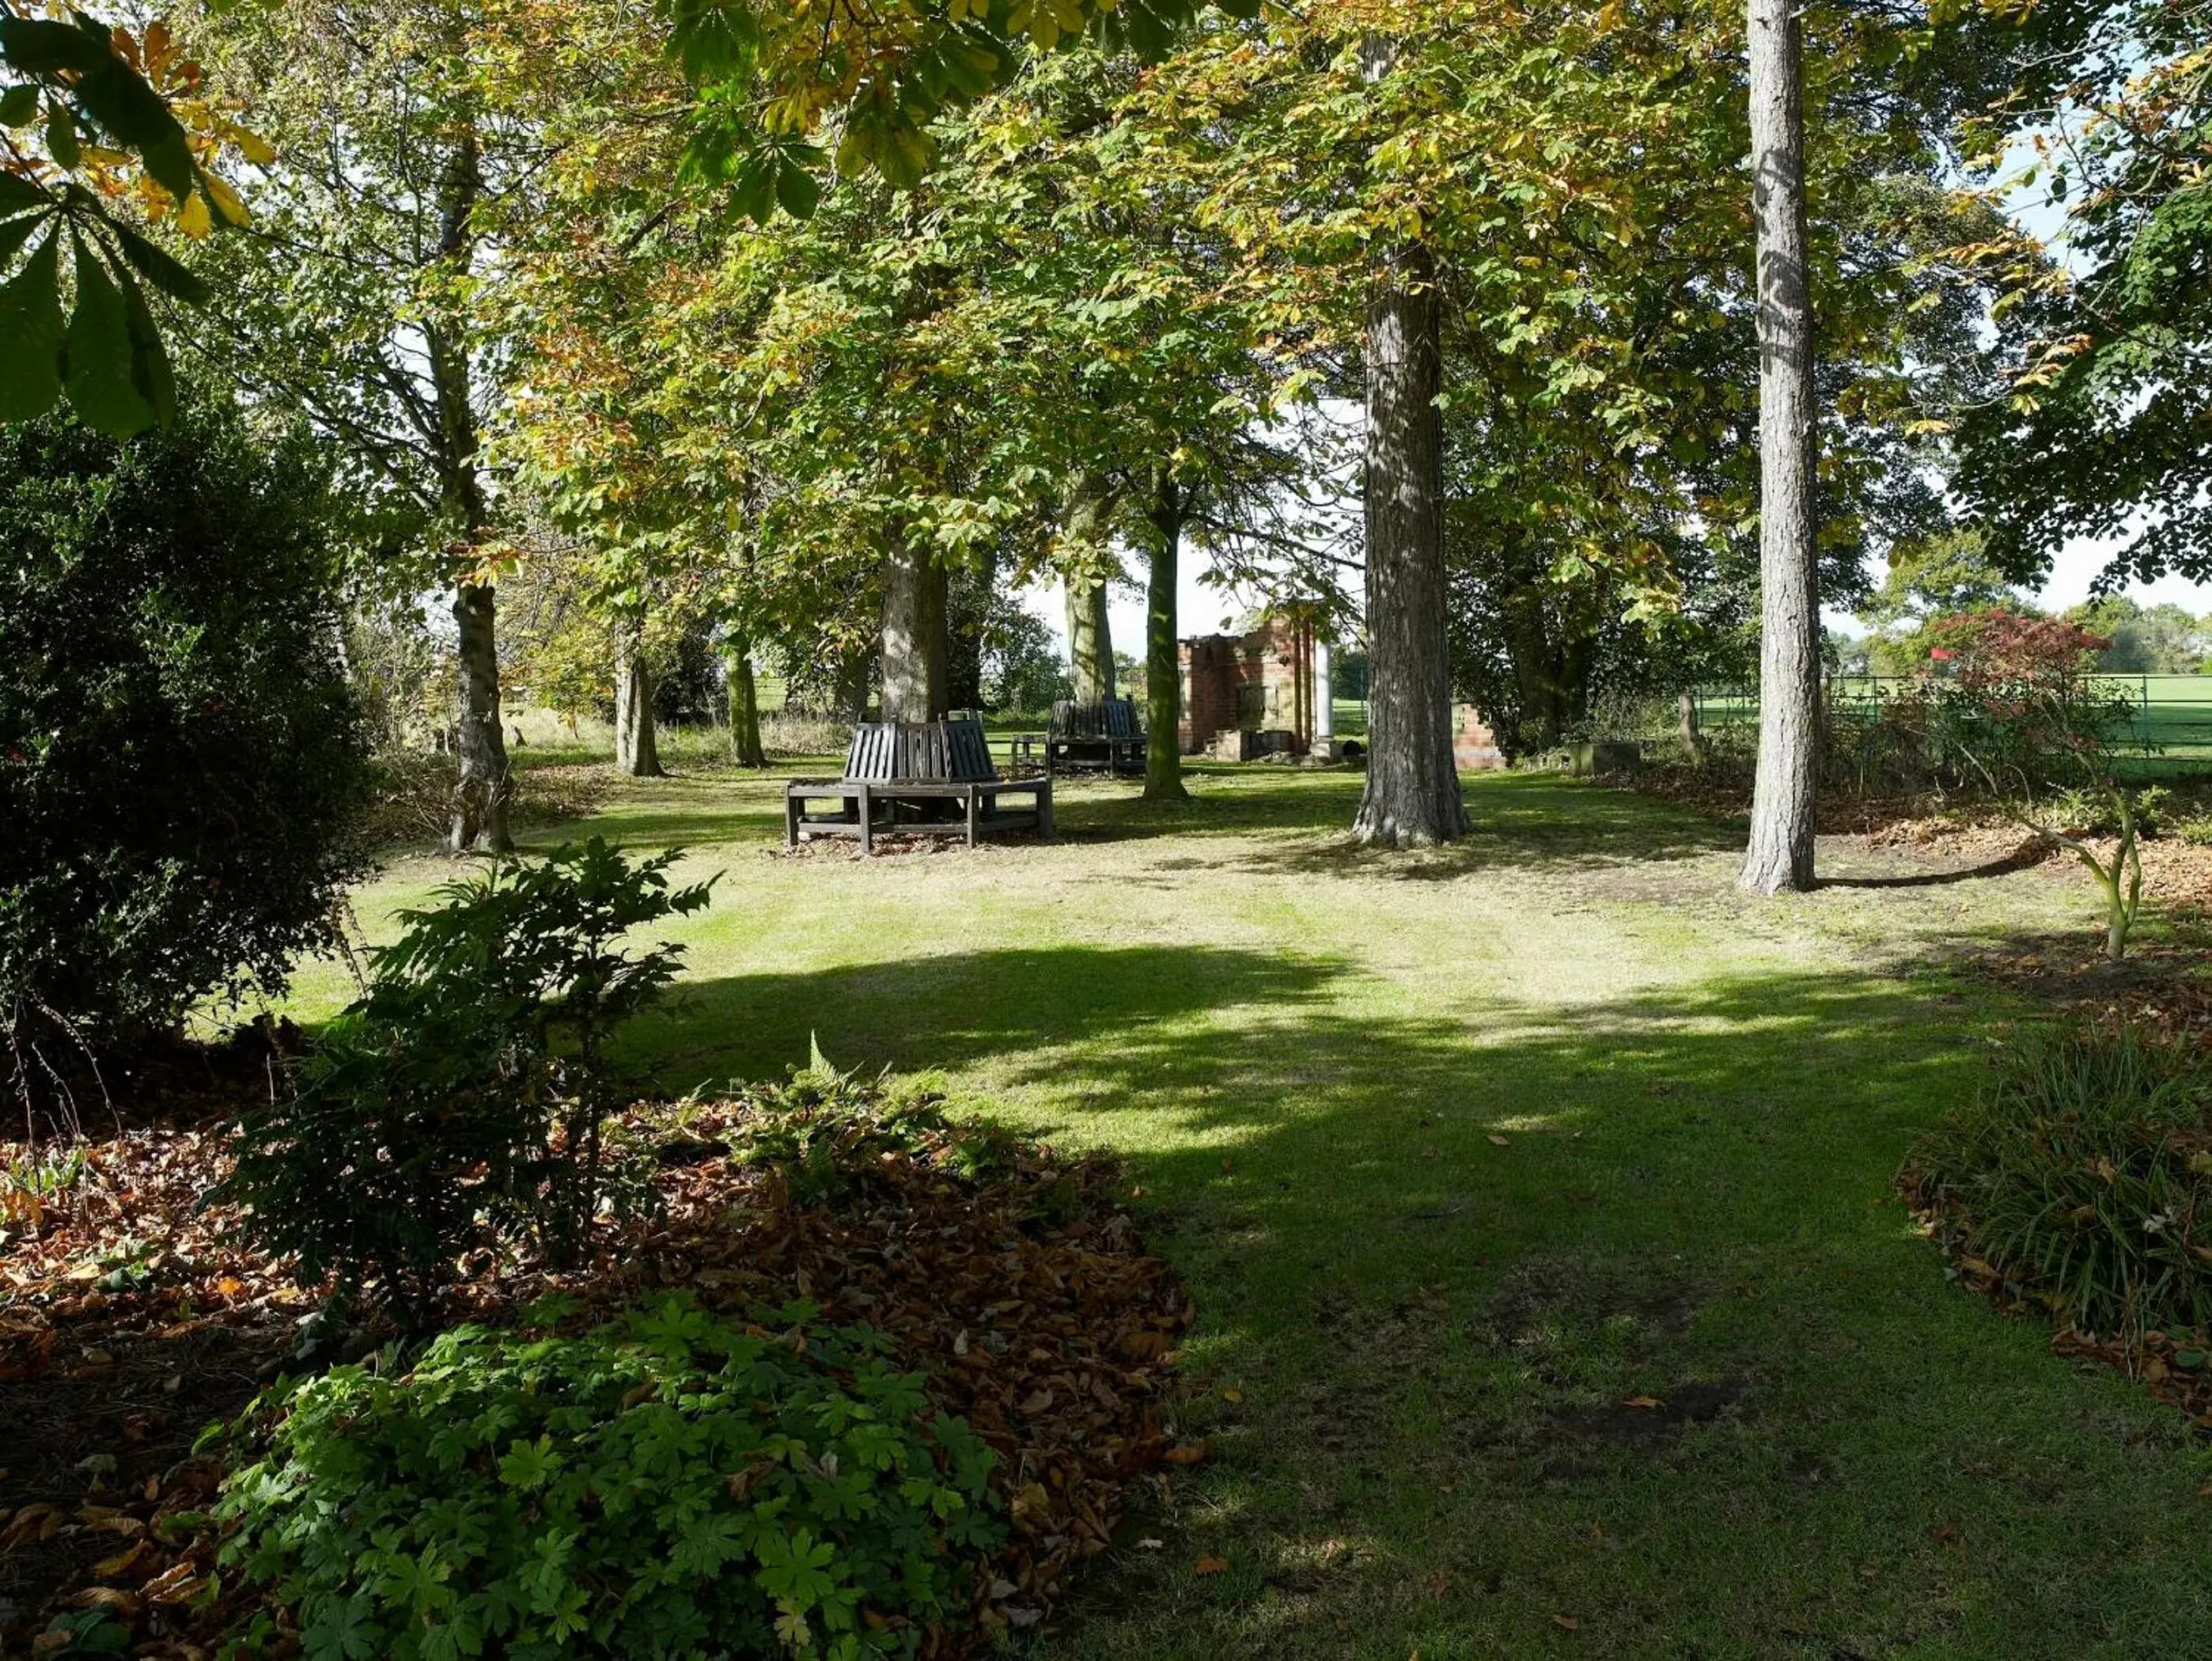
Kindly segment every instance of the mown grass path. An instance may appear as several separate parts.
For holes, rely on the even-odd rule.
[[[713,913],[692,924],[684,1002],[641,1035],[641,1051],[671,1090],[803,1062],[810,1031],[839,1064],[935,1070],[959,1106],[1124,1153],[1153,1238],[1193,1286],[1203,1311],[1179,1426],[1216,1449],[1127,1548],[1097,1566],[1032,1652],[1073,1658],[1377,1657],[2140,1657],[2212,1654],[2212,1468],[2179,1420],[2112,1375],[2051,1359],[2035,1325],[2002,1318],[1952,1285],[1889,1191],[1913,1132],[1976,1085],[2016,1008],[1942,966],[1962,942],[2092,925],[2088,891],[2060,867],[1954,882],[1844,846],[1823,856],[1849,883],[1771,904],[1734,893],[1735,835],[1635,798],[1534,777],[1470,780],[1471,843],[1436,855],[1377,857],[1343,846],[1358,780],[1259,769],[1200,776],[1195,807],[1156,813],[1103,784],[1068,793],[1061,843],[860,861],[775,849],[774,787],[721,776],[631,788],[584,827],[640,843],[688,843],[698,867],[726,869]],[[447,869],[403,860],[360,897],[370,925]],[[336,975],[316,975],[298,1000],[308,1015],[340,995]]]

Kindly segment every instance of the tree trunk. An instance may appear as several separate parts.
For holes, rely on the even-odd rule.
[[[732,640],[726,663],[730,758],[739,766],[758,770],[767,764],[760,729],[757,688],[750,656],[750,639],[741,632]]]
[[[855,724],[867,721],[869,714],[871,654],[862,650],[854,650],[842,660],[835,694],[835,714]]]
[[[1814,492],[1815,411],[1804,174],[1802,34],[1790,0],[1749,0],[1749,79],[1757,244],[1758,326],[1760,352],[1760,545],[1762,617],[1759,737],[1750,840],[1740,885],[1760,894],[1814,885],[1814,794],[1819,715],[1819,637]]]
[[[1153,503],[1147,515],[1153,534],[1150,539],[1146,647],[1147,748],[1144,800],[1158,801],[1184,801],[1189,799],[1181,772],[1182,682],[1176,611],[1179,546],[1184,516],[1182,489],[1163,466],[1157,475]]]
[[[617,630],[615,743],[617,771],[635,777],[658,777],[665,776],[658,756],[653,679],[644,645],[642,618],[627,618],[618,620]]]
[[[1439,313],[1432,252],[1418,240],[1392,249],[1376,277],[1366,317],[1367,402],[1365,438],[1366,619],[1371,654],[1370,745],[1365,788],[1353,829],[1366,844],[1405,848],[1437,843],[1466,834],[1468,824],[1454,760],[1443,555]],[[1368,77],[1377,80],[1390,70],[1395,47],[1371,38],[1364,50]]]
[[[495,593],[490,585],[461,584],[456,590],[452,609],[457,629],[458,715],[456,727],[458,775],[448,847],[453,852],[503,852],[513,847],[506,818],[510,785],[500,699],[499,674],[495,632]]]
[[[949,707],[946,573],[925,549],[914,548],[900,537],[887,557],[883,612],[883,719],[888,721],[928,721],[943,719]]]
[[[1073,697],[1078,703],[1096,703],[1114,696],[1114,665],[1109,623],[1108,587],[1105,582],[1071,581],[1066,585]]]
[[[1693,762],[1702,759],[1703,749],[1698,726],[1697,697],[1693,692],[1685,691],[1678,696],[1678,730],[1680,745],[1686,757]]]
[[[501,852],[512,848],[507,818],[511,786],[501,711],[495,628],[497,597],[493,584],[470,581],[490,519],[477,465],[478,441],[466,343],[458,321],[436,313],[423,326],[438,424],[435,453],[444,515],[458,535],[454,546],[458,774],[448,846],[453,852]],[[440,262],[458,274],[466,270],[473,248],[473,213],[483,187],[474,128],[465,128],[441,181]]]

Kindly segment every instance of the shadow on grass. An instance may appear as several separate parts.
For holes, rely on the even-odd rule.
[[[1879,876],[1822,876],[1818,880],[1818,887],[1883,890],[1942,886],[2001,877],[2029,869],[2049,860],[2051,850],[2031,846],[1977,866],[1947,871]]]
[[[1241,1008],[1279,1012],[1313,1003],[1348,969],[1343,964],[1288,954],[1176,946],[1062,947],[965,952],[820,971],[685,982],[671,1008],[640,1018],[635,1041],[665,1086],[681,1090],[703,1079],[766,1077],[806,1061],[810,1033],[836,1064],[912,1069],[959,1066],[1068,1044],[1118,1044],[1133,1034]]]
[[[1349,836],[1364,783],[1360,774],[1248,766],[1192,769],[1193,800],[1187,804],[1149,804],[1135,795],[1073,797],[1058,808],[1062,836],[1075,843],[1106,843],[1160,836],[1214,837],[1266,831],[1316,833],[1261,849],[1238,850],[1233,865],[1250,872],[1308,875],[1376,875],[1411,880],[1446,880],[1477,870],[1583,868],[1691,859],[1740,849],[1742,832],[1646,798],[1543,774],[1479,774],[1463,782],[1471,832],[1461,842],[1409,856],[1362,848]],[[1164,869],[1201,869],[1208,861],[1200,855]]]
[[[1122,1553],[1082,1590],[1085,1614],[1042,1652],[1121,1657],[1540,1653],[1520,1641],[1570,1609],[1602,1654],[2087,1653],[2109,1642],[2129,1609],[2161,1632],[2212,1638],[2212,1548],[2186,1520],[2185,1429],[2042,1354],[2040,1335],[1956,1291],[1888,1193],[1914,1133],[1974,1088],[1986,1067],[1990,1010],[1948,1009],[1911,981],[1850,974],[1780,972],[1561,1006],[1480,996],[1425,1016],[1353,963],[1211,947],[1069,947],[959,952],[817,974],[752,975],[707,984],[656,1036],[674,1082],[775,1072],[801,1056],[810,1027],[839,1064],[966,1068],[1013,1092],[1002,1110],[1073,1145],[1108,1143],[1129,1153],[1154,1238],[1194,1286],[1204,1317],[1188,1367],[1198,1382],[1236,1383],[1235,1402],[1194,1384],[1176,1425],[1218,1450],[1187,1497],[1172,1554]],[[1955,1518],[1972,1518],[1972,1555],[1944,1548]],[[1201,1580],[1187,1566],[1202,1554],[1232,1566]]]

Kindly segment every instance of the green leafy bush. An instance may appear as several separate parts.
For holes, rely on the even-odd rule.
[[[280,986],[296,952],[325,939],[332,907],[357,866],[348,832],[366,792],[366,751],[336,651],[340,593],[326,471],[303,440],[259,429],[226,401],[191,401],[173,429],[118,444],[63,415],[0,428],[0,1054],[15,1095],[40,1097],[64,1119],[68,1078],[100,1054],[173,1031],[200,999],[225,988]]]
[[[856,1194],[886,1159],[939,1165],[966,1182],[987,1182],[1007,1173],[1015,1138],[994,1126],[956,1124],[942,1112],[940,1096],[902,1092],[885,1077],[870,1080],[831,1068],[816,1050],[810,1067],[794,1073],[787,1083],[750,1086],[744,1098],[754,1112],[730,1138],[734,1161],[774,1170],[782,1179],[790,1199],[804,1207],[837,1203]]]
[[[633,863],[597,837],[581,847],[563,846],[538,864],[502,862],[445,887],[438,907],[404,913],[399,940],[375,953],[372,987],[333,1025],[306,1062],[300,1089],[243,1118],[234,1173],[216,1193],[247,1207],[251,1232],[268,1250],[295,1258],[305,1284],[335,1273],[348,1290],[374,1278],[402,1311],[420,1315],[465,1251],[482,1244],[532,1249],[556,1262],[573,1261],[599,1208],[638,1204],[651,1190],[609,1166],[601,1124],[621,1102],[606,1044],[617,1028],[660,995],[675,976],[682,948],[665,945],[631,953],[619,944],[630,929],[707,905],[710,884],[672,891],[665,873],[674,853]]]
[[[735,1328],[677,1300],[574,1338],[463,1328],[445,1334],[402,1376],[352,1366],[270,1393],[237,1431],[260,1456],[230,1475],[216,1514],[236,1528],[224,1556],[296,1610],[308,1658],[661,1657],[815,1655],[834,1661],[919,1652],[929,1627],[959,1623],[969,1605],[970,1563],[1005,1537],[985,1487],[993,1456],[960,1420],[928,1413],[920,1379],[886,1365],[887,1338],[868,1329],[815,1327],[811,1305],[781,1312],[781,1335]]]
[[[2098,1030],[2048,1037],[2009,1056],[1972,1105],[1954,1113],[1922,1138],[1907,1165],[1907,1182],[1954,1231],[1956,1247],[2046,1299],[2062,1318],[2085,1331],[2134,1337],[2150,1327],[2212,1327],[2212,1067],[2186,1046],[2154,1042],[2130,1031]]]

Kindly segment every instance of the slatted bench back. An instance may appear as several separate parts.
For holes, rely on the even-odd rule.
[[[1093,703],[1078,703],[1064,699],[1054,703],[1048,734],[1054,739],[1091,740],[1111,739],[1136,740],[1145,737],[1135,705],[1132,700],[1115,698]]]
[[[872,782],[911,780],[981,782],[997,779],[981,723],[973,719],[919,723],[863,723],[855,727],[843,776]]]

